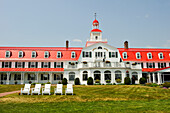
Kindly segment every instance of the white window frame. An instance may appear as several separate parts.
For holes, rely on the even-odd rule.
[[[164,59],[163,54],[164,53],[158,53],[159,59]],[[161,56],[162,56],[162,57],[161,58]]]
[[[127,52],[123,52],[123,53],[122,56],[123,54],[123,59],[127,59]]]
[[[10,54],[11,56],[10,51],[6,51],[5,56],[6,58],[10,58]],[[7,57],[7,55],[8,55],[8,56]]]
[[[136,59],[141,59],[141,55],[140,52],[137,52],[136,55]],[[139,54],[139,58],[138,56]]]
[[[147,52],[147,57],[148,59],[152,59],[152,53],[150,51],[148,54]],[[149,55],[151,55],[151,58],[149,58]]]
[[[36,51],[32,51],[32,55],[31,56],[32,58],[36,58]],[[34,56],[33,57],[33,55],[34,55]]]
[[[18,56],[19,58],[23,58],[23,51],[19,51]]]
[[[57,58],[61,58],[61,52],[59,50],[57,53]]]
[[[50,52],[46,51],[44,53],[44,58],[50,58],[49,57],[49,53]],[[47,57],[46,56],[47,54]]]
[[[73,50],[73,52],[71,52],[71,58],[76,58],[76,54]]]

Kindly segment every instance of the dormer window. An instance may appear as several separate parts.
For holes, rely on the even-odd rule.
[[[10,51],[6,51],[5,57],[8,58],[10,57]]]
[[[148,59],[152,59],[152,53],[147,53],[147,55]]]
[[[71,58],[75,58],[76,56],[75,52],[73,51],[71,54]]]
[[[36,58],[36,51],[32,51],[32,58]]]
[[[163,59],[163,53],[159,53],[159,55],[158,53],[159,59]]]
[[[98,36],[95,36],[96,41],[98,38]]]
[[[57,58],[61,58],[61,52],[59,50],[57,53]]]
[[[49,56],[49,52],[47,51],[45,51],[44,56],[44,58],[48,58]]]
[[[141,58],[140,52],[137,52],[136,54],[136,58],[138,59],[142,59]]]
[[[123,59],[127,59],[127,52],[124,52],[123,55]]]
[[[23,51],[19,51],[19,58],[22,58],[23,56]]]

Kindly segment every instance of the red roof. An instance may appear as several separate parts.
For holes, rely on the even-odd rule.
[[[93,25],[95,23],[99,23],[98,20],[95,19],[93,22]]]
[[[67,61],[74,61],[78,60],[81,53],[82,48],[76,47],[71,47],[67,48],[63,47],[0,47],[0,60],[18,60],[22,61],[25,60],[30,61],[28,60],[35,61],[33,60],[39,61],[43,60],[44,61],[57,61],[55,60],[64,61],[62,60]],[[11,57],[9,58],[5,58],[5,55],[6,51],[10,51],[11,53]],[[18,58],[18,55],[19,51],[23,51],[24,53],[24,57],[22,58]],[[32,51],[36,51],[37,57],[35,58],[31,58]],[[49,58],[44,58],[44,52],[47,51],[49,52]],[[71,52],[73,52],[73,50],[76,54],[76,58],[71,58]],[[57,58],[57,52],[60,51],[62,55],[62,57],[61,58]]]
[[[99,29],[94,29],[92,30],[90,31],[92,32],[103,32]]]
[[[64,70],[64,68],[0,68],[0,72],[5,72],[9,71],[10,72],[49,72],[47,71],[52,72],[50,71],[59,72],[63,72]]]
[[[167,68],[144,68],[143,67],[142,72],[154,72],[159,71],[170,68],[170,67],[165,67]]]
[[[123,60],[124,61],[140,61],[138,62],[143,61],[141,62],[146,61],[157,61],[161,62],[162,60],[162,62],[169,61],[170,63],[170,49],[161,49],[153,48],[155,49],[151,48],[132,48],[126,49],[122,48],[118,48],[118,49]],[[123,52],[127,52],[127,57],[128,55],[127,59],[123,59],[123,55],[122,54]],[[139,52],[140,52],[141,58],[142,59],[137,59],[136,57],[136,53]],[[150,53],[148,52],[152,53],[152,59],[148,59],[147,54],[148,53]],[[164,57],[163,59],[159,59],[158,53],[163,53],[163,57]]]

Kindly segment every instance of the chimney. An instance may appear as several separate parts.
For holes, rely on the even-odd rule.
[[[67,39],[66,41],[66,46],[67,50],[69,46],[69,41]]]
[[[125,41],[124,44],[124,49],[128,49],[128,41]]]

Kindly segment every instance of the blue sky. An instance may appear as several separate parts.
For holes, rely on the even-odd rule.
[[[90,32],[92,28],[92,23],[94,19],[94,13],[97,12],[97,18],[100,23],[100,28],[103,32],[103,38],[107,38],[110,45],[117,47],[123,47],[123,43],[125,40],[129,41],[130,47],[161,47],[166,48],[170,47],[170,0],[0,0],[0,46],[65,46],[65,41],[68,40],[70,41],[70,46],[77,46],[84,47],[87,39],[90,37]]]

